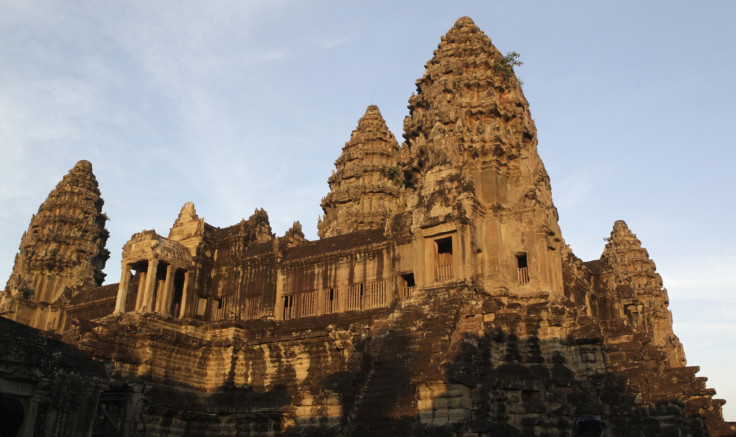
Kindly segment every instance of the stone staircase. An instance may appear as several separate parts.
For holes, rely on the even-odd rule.
[[[458,304],[447,306],[448,301],[446,296],[423,295],[414,297],[392,316],[386,324],[378,328],[370,340],[369,353],[370,357],[366,365],[364,381],[356,396],[354,408],[349,416],[345,435],[359,436],[412,435],[412,426],[417,424],[418,412],[416,402],[417,383],[426,379],[435,380],[441,377],[440,365],[450,345],[449,339],[453,328],[455,311],[459,308]]]

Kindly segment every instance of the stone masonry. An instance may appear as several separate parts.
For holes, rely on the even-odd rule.
[[[121,282],[102,286],[101,270],[107,257],[102,202],[89,162],[81,161],[50,195],[32,221],[1,302],[5,317],[42,329],[38,331],[4,320],[6,358],[0,361],[0,401],[9,407],[1,418],[17,422],[21,434],[115,436],[345,436],[573,436],[584,419],[605,436],[735,436],[736,424],[723,421],[722,404],[695,366],[688,366],[681,343],[673,331],[667,290],[645,248],[623,221],[616,222],[600,259],[585,262],[577,258],[562,237],[548,175],[537,152],[537,133],[510,54],[503,55],[469,17],[463,17],[443,36],[411,98],[400,146],[375,105],[368,106],[336,162],[318,225],[320,240],[307,241],[298,221],[281,237],[273,233],[264,209],[224,229],[207,223],[187,201],[165,237],[150,229],[135,233],[123,247]],[[61,396],[86,398],[64,408]],[[43,359],[45,347],[60,370]],[[75,374],[66,363],[80,367]]]

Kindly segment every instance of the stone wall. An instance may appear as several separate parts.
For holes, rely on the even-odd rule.
[[[634,429],[653,435],[708,435],[706,421],[711,428],[711,435],[729,435],[733,428],[690,410],[693,402],[720,405],[693,375],[692,369],[668,368],[661,374],[668,378],[669,390],[654,391],[628,373],[615,368],[617,350],[609,346],[597,321],[584,307],[542,292],[534,296],[491,295],[470,285],[419,293],[386,309],[342,313],[277,322],[222,322],[218,325],[191,322],[185,325],[159,316],[130,314],[102,320],[79,335],[81,347],[101,359],[116,362],[115,378],[148,381],[143,412],[148,432],[170,435],[458,435],[570,435],[576,418],[585,413],[603,418],[608,436],[626,435]]]
[[[3,313],[56,333],[97,360],[77,359],[38,333],[9,343],[6,379],[30,380],[39,393],[34,405],[48,405],[50,413],[37,415],[47,435],[286,435],[409,435],[468,436],[515,435],[569,436],[580,417],[603,423],[603,435],[714,436],[736,435],[736,424],[724,422],[716,395],[686,362],[682,346],[673,331],[667,293],[652,259],[623,221],[616,222],[601,259],[585,262],[576,258],[561,236],[548,175],[537,152],[537,134],[526,99],[513,72],[514,54],[503,55],[468,17],[460,18],[441,40],[410,100],[401,149],[375,106],[369,106],[337,161],[319,226],[321,240],[307,242],[298,221],[282,236],[273,235],[267,213],[260,208],[237,224],[220,229],[205,222],[187,201],[166,238],[149,229],[134,234],[124,247],[120,284],[99,287],[106,234],[99,195],[89,163],[80,162],[49,197],[23,238],[18,262],[0,303]],[[17,409],[21,394],[2,390],[2,399]],[[62,237],[85,234],[93,239],[75,239],[59,250]],[[66,370],[67,360],[83,369],[79,375]],[[77,249],[86,256],[76,260],[68,256]]]

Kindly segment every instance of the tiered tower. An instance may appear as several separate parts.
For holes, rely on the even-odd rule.
[[[0,306],[5,316],[36,327],[52,328],[53,323],[42,310],[36,311],[40,304],[52,304],[64,296],[70,297],[80,290],[101,285],[105,276],[102,271],[110,254],[105,248],[109,234],[105,227],[106,215],[102,213],[103,202],[90,162],[82,160],[78,162],[50,193],[31,221],[28,231],[23,235],[12,273],[6,285]]]
[[[650,259],[647,250],[641,246],[641,242],[629,229],[624,220],[615,221],[611,235],[601,257],[602,264],[607,268],[600,276],[598,287],[608,290],[615,290],[615,302],[619,313],[622,317],[604,321],[604,326],[613,332],[620,331],[618,324],[627,325],[642,338],[643,342],[655,348],[658,360],[669,367],[678,367],[686,364],[683,348],[672,328],[672,315],[668,308],[669,300],[667,291],[663,286],[662,278],[656,271],[655,263]]]
[[[433,57],[427,64],[424,76],[417,81],[417,92],[409,100],[410,115],[404,121],[405,141],[401,153],[403,170],[412,191],[407,194],[407,209],[413,213],[413,230],[417,233],[437,224],[455,222],[458,228],[467,224],[471,250],[479,256],[471,262],[478,278],[489,288],[511,284],[515,291],[524,292],[531,287],[560,293],[562,288],[560,250],[562,242],[548,176],[537,152],[537,132],[519,82],[513,71],[514,55],[503,56],[469,17],[462,17],[443,37]]]
[[[398,168],[399,154],[398,142],[388,128],[377,106],[371,104],[359,121],[349,140],[343,148],[342,153],[335,163],[337,171],[332,174],[328,180],[330,192],[322,201],[321,205],[325,213],[318,223],[319,235],[322,239],[356,231],[382,228],[389,214],[395,210],[403,180]]]

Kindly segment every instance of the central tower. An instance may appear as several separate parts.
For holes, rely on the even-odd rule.
[[[537,151],[537,132],[519,81],[513,71],[516,54],[502,55],[469,17],[462,17],[445,35],[426,66],[425,74],[416,83],[417,91],[409,100],[410,115],[404,120],[405,140],[401,152],[401,167],[405,177],[407,210],[412,212],[412,233],[427,238],[458,228],[458,246],[464,251],[465,268],[490,291],[498,286],[522,293],[534,289],[562,293],[560,250],[563,246],[547,173]],[[444,250],[440,239],[434,245],[438,255]]]

